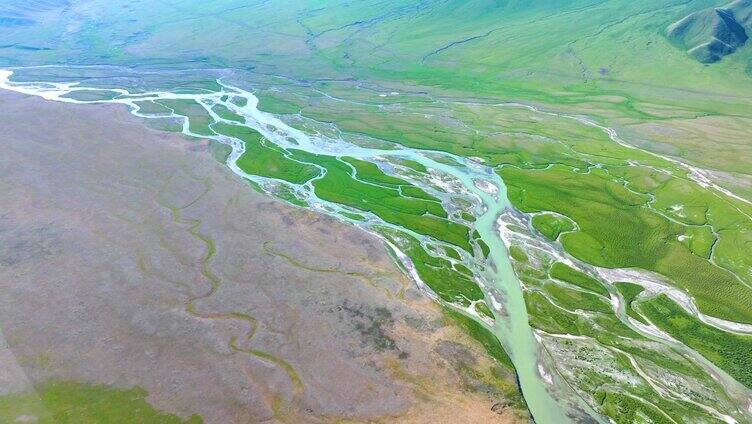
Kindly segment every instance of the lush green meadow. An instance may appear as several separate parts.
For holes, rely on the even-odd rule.
[[[300,163],[288,158],[282,150],[269,141],[265,141],[259,133],[246,127],[220,123],[213,125],[213,129],[218,134],[234,137],[243,141],[245,150],[237,162],[238,168],[251,175],[256,175],[283,180],[297,184],[302,184],[321,174],[320,169],[312,165]]]
[[[550,272],[551,277],[574,285],[589,291],[608,297],[608,292],[602,284],[597,280],[560,262],[557,262],[552,265]]]
[[[574,226],[569,218],[565,218],[548,213],[544,213],[536,215],[532,218],[531,223],[538,231],[551,241],[557,240],[562,232],[568,232],[574,230]]]
[[[665,185],[653,192],[657,201],[649,205],[649,197],[627,189],[605,171],[594,170],[587,174],[573,173],[561,165],[545,170],[528,170],[506,167],[499,172],[509,188],[510,201],[519,209],[526,212],[552,211],[568,217],[578,224],[578,230],[564,234],[559,238],[565,249],[580,260],[594,265],[612,268],[636,267],[658,272],[670,278],[693,295],[700,309],[709,314],[734,321],[752,323],[752,289],[735,275],[734,268],[719,266],[732,261],[736,264],[749,261],[744,254],[747,244],[738,239],[748,237],[752,221],[741,216],[737,223],[732,216],[724,215],[723,220],[731,221],[726,225],[736,226],[720,250],[721,240],[715,252],[715,263],[708,260],[706,250],[696,253],[678,240],[686,234],[687,226],[672,217],[660,203],[686,202]],[[708,209],[707,215],[712,218],[716,197],[710,192],[700,199]],[[734,210],[718,200],[718,208],[733,214]],[[699,225],[687,214],[688,225]],[[749,281],[750,276],[742,274],[740,279]],[[685,180],[683,185],[673,187],[693,186]],[[723,237],[722,226],[715,229]]]
[[[18,417],[34,417],[34,422],[41,424],[96,424],[114,422],[132,424],[148,423],[161,424],[199,424],[204,421],[198,416],[185,419],[157,410],[145,400],[147,393],[140,388],[126,389],[117,389],[101,385],[91,386],[75,382],[59,381],[50,381],[35,387],[33,392],[26,394],[17,394],[0,396],[0,420],[4,422],[19,422]]]
[[[644,291],[643,287],[637,284],[626,282],[617,282],[614,286],[619,290],[624,300],[625,306],[624,304],[625,310],[628,316],[641,322],[647,324],[646,319],[634,309],[633,304],[638,295]]]
[[[316,164],[327,170],[324,176],[313,182],[315,194],[322,199],[375,214],[388,223],[399,225],[419,233],[424,234],[471,251],[468,228],[446,219],[447,214],[440,202],[405,181],[388,176],[368,163],[349,158],[341,160],[335,157],[311,154],[301,150],[292,150],[293,158],[304,162]],[[356,173],[359,167],[364,173]],[[413,189],[405,193],[404,188]]]
[[[700,353],[747,387],[752,388],[752,370],[749,365],[752,361],[752,336],[746,336],[731,334],[701,322],[664,295],[640,303],[640,311],[659,327],[674,337]]]
[[[549,353],[560,362],[558,369],[588,402],[616,422],[631,423],[650,418],[654,422],[716,422],[688,399],[707,403],[711,392],[718,394],[714,379],[690,359],[672,348],[653,341],[622,322],[603,297],[594,293],[604,288],[598,279],[577,271],[559,262],[549,262],[552,258],[532,250],[526,260],[515,259],[514,266],[527,288],[525,297],[532,326],[548,334],[544,345]],[[647,313],[641,302],[637,309],[632,309],[634,300],[642,290],[642,286],[625,283],[616,283],[628,314],[645,323],[641,313]],[[690,328],[682,323],[691,323],[692,319],[684,312],[685,316],[680,323],[669,317],[671,323],[680,327],[675,329],[657,322],[658,327],[674,334]],[[731,404],[723,397],[714,397],[711,404],[728,408]],[[543,273],[532,263],[545,264]],[[660,317],[672,316],[664,311],[655,314]],[[711,346],[706,346],[707,353],[717,351]],[[727,370],[727,364],[719,361],[721,367]],[[715,335],[721,337],[721,330]]]

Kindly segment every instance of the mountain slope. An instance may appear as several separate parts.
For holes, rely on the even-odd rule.
[[[749,38],[748,32],[752,31],[752,0],[737,0],[720,8],[710,8],[695,12],[668,27],[667,34],[670,40],[685,49],[690,56],[703,63],[714,63],[733,53],[746,44]]]

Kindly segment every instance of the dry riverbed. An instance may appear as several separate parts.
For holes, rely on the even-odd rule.
[[[522,422],[499,388],[515,384],[513,374],[491,361],[481,345],[466,335],[394,267],[380,241],[351,226],[262,196],[210,156],[208,144],[149,129],[120,106],[67,105],[4,92],[0,93],[0,367],[0,418],[43,422],[56,411],[43,392],[48,387],[86,387],[90,391],[143,389],[146,401],[158,416],[211,423],[282,422]],[[37,399],[24,410],[1,410],[14,395]],[[77,407],[86,409],[88,396],[78,396]]]

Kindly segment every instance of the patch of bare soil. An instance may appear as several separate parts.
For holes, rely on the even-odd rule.
[[[209,155],[207,144],[150,129],[117,106],[71,106],[0,92],[0,352],[0,395],[29,391],[44,381],[73,381],[127,388],[142,386],[154,407],[186,418],[197,413],[208,423],[287,422],[355,422],[466,423],[523,421],[497,387],[514,383],[513,375],[491,361],[480,346],[444,319],[439,308],[415,289],[393,265],[379,241],[356,228],[260,195]]]

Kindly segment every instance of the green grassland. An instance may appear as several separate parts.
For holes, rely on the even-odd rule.
[[[526,212],[552,211],[568,217],[577,223],[579,230],[562,235],[560,239],[564,248],[580,260],[603,267],[636,267],[658,272],[672,279],[676,284],[689,290],[700,309],[709,314],[723,318],[743,322],[752,322],[752,289],[742,283],[727,269],[709,262],[704,255],[696,255],[677,239],[686,232],[683,226],[646,206],[647,200],[644,196],[628,190],[611,178],[605,171],[594,170],[586,174],[573,173],[564,167],[556,166],[546,170],[529,170],[505,167],[500,172],[509,189],[509,200],[519,209]],[[725,244],[726,252],[720,252],[721,240],[716,251],[716,260],[722,265],[724,256],[746,263],[743,252],[746,246],[742,243],[735,244],[733,239]],[[743,225],[747,227],[752,224],[749,220],[745,221],[723,202],[718,208],[732,215],[717,216],[726,226]],[[657,191],[656,198],[668,197],[662,191]],[[737,239],[747,232],[733,235]],[[703,199],[711,199],[713,195],[708,195]]]
[[[547,238],[552,241],[557,240],[559,236],[562,232],[566,232],[574,230],[574,226],[570,220],[550,213],[545,213],[534,215],[531,221],[534,228],[537,230]]]
[[[525,297],[531,326],[550,334],[567,335],[565,339],[558,339],[557,347],[543,343],[554,352],[561,352],[563,346],[572,350],[569,356],[560,359],[559,366],[565,374],[572,373],[568,382],[578,388],[597,410],[617,422],[654,422],[717,422],[700,408],[685,399],[691,398],[704,402],[716,402],[728,407],[723,397],[710,401],[705,391],[718,392],[714,381],[703,369],[676,351],[646,339],[621,322],[604,298],[582,290],[581,286],[571,288],[552,283],[554,273],[562,280],[586,279],[603,287],[597,280],[556,262],[544,267],[544,273],[538,269],[544,257],[540,253],[530,252],[536,259],[514,260],[512,264],[527,286]],[[665,378],[660,373],[683,379],[677,385],[688,397],[680,399],[658,392],[640,375],[647,370],[650,376],[660,381]],[[623,292],[628,304],[642,291],[642,287],[626,283],[616,283],[617,289]],[[637,371],[634,364],[638,364],[641,370]],[[571,336],[581,337],[574,340]]]
[[[246,149],[237,162],[237,166],[247,174],[279,179],[298,184],[304,183],[317,176],[321,173],[318,167],[297,162],[286,157],[279,147],[270,147],[273,143],[263,140],[261,134],[247,127],[220,123],[212,125],[217,133],[242,140]]]
[[[457,260],[461,260],[460,254],[454,249],[448,246],[444,248],[444,251],[447,256],[448,257]]]
[[[596,398],[605,414],[611,417],[616,417],[615,422],[619,424],[630,424],[640,422],[648,422],[658,424],[667,424],[675,422],[674,417],[666,417],[662,411],[647,403],[632,397],[617,393],[602,391],[596,394]]]
[[[63,98],[68,98],[76,100],[85,101],[93,101],[110,100],[118,97],[119,93],[111,91],[93,90],[81,90],[75,91],[63,96]]]
[[[533,327],[551,334],[560,334],[590,337],[602,344],[621,348],[625,340],[635,341],[645,339],[619,320],[603,300],[594,296],[585,294],[585,299],[580,299],[583,294],[571,290],[561,289],[557,297],[550,296],[547,284],[545,292],[537,290],[524,293],[530,317],[530,323]],[[569,311],[567,307],[577,308]]]
[[[384,174],[375,163],[359,160],[349,157],[343,157],[342,160],[352,166],[355,170],[355,178],[361,181],[391,188],[397,188],[402,195],[406,197],[430,201],[440,204],[441,200],[427,193],[422,189],[410,184],[404,180]],[[439,216],[446,217],[446,212],[438,212]]]
[[[693,227],[687,227],[680,241],[695,255],[709,259],[711,259],[711,255],[712,249],[718,239],[715,236],[710,226],[695,226]]]
[[[741,383],[752,389],[752,370],[749,365],[752,361],[752,337],[733,334],[720,330],[701,322],[664,295],[640,303],[640,310],[649,320],[678,340],[697,351]]]
[[[435,201],[422,198],[406,197],[396,188],[388,185],[411,186],[405,181],[389,177],[376,168],[370,167],[364,162],[349,158],[349,162],[358,163],[359,168],[366,171],[362,180],[354,178],[355,167],[344,161],[331,156],[315,155],[299,150],[292,150],[294,158],[304,162],[316,164],[326,169],[325,175],[313,182],[315,194],[322,199],[361,210],[373,213],[388,223],[399,225],[414,231],[457,246],[472,252],[469,240],[469,228],[446,219],[447,215],[441,204]],[[387,186],[377,185],[376,182],[388,182]]]
[[[373,120],[348,127],[350,131],[399,142],[416,147],[435,148],[468,155],[468,150],[492,164],[508,164],[499,172],[510,188],[510,197],[517,207],[527,211],[552,211],[566,216],[576,222],[587,222],[586,226],[561,238],[564,247],[580,259],[601,266],[636,266],[662,273],[682,287],[690,287],[703,311],[724,318],[749,322],[749,288],[742,286],[733,274],[746,279],[751,259],[745,254],[750,242],[750,223],[746,205],[723,198],[687,181],[683,172],[668,162],[613,143],[602,132],[567,119],[543,116],[521,109],[496,110],[488,105],[473,105],[475,116],[469,112],[470,106],[446,105],[441,111],[443,122],[459,122],[436,132],[432,114],[414,114],[404,119],[383,111],[369,112],[367,106],[346,104],[353,116],[369,115]],[[533,224],[552,238],[559,229],[546,227],[547,214],[533,220]],[[328,109],[324,101],[318,101],[312,106],[303,108],[304,112],[316,117],[319,109]],[[534,202],[539,198],[546,204],[533,209],[523,207],[522,192]],[[423,101],[416,104],[419,111],[436,113],[437,108]],[[508,156],[495,140],[502,140],[514,154]],[[594,162],[607,166],[580,172]],[[740,295],[739,301],[724,302],[733,293]],[[490,133],[512,129],[502,137]],[[549,169],[538,169],[552,163],[560,164]],[[332,116],[320,115],[320,119],[337,119]],[[634,166],[634,160],[639,160],[644,166]],[[420,133],[433,128],[432,133]]]
[[[209,127],[213,120],[204,107],[193,100],[188,99],[186,100],[159,100],[156,102],[170,109],[173,113],[190,118],[189,125],[189,130],[195,134],[209,136],[215,134]]]
[[[510,187],[510,194],[516,206],[528,211],[516,196],[523,192],[530,197],[540,197],[549,203],[570,202],[560,210],[552,204],[535,210],[558,212],[579,223],[589,221],[588,227],[561,237],[565,248],[579,258],[601,266],[637,266],[663,273],[683,287],[691,286],[701,308],[708,313],[734,320],[749,320],[749,312],[742,300],[730,306],[718,301],[733,293],[738,282],[732,273],[748,279],[752,258],[743,254],[750,244],[750,220],[743,204],[734,204],[686,180],[683,173],[672,164],[613,143],[600,131],[566,119],[539,115],[523,109],[507,109],[500,111],[487,105],[446,105],[441,109],[419,101],[416,109],[427,113],[398,117],[396,112],[370,111],[365,106],[345,104],[349,112],[345,125],[349,131],[395,141],[415,147],[436,148],[460,154],[480,156],[490,163],[516,165],[519,169],[507,166],[500,173]],[[338,119],[318,111],[332,108],[323,101],[318,101],[312,106],[303,108],[304,112],[325,120]],[[535,217],[532,223],[552,238],[558,230],[545,227],[544,218]],[[607,165],[602,169],[593,169],[587,174],[578,171],[595,162]],[[439,133],[434,124],[438,112],[446,124]],[[557,167],[543,171],[538,169],[552,163],[560,163]],[[740,286],[742,299],[748,299],[748,288]],[[635,166],[626,162],[635,160],[649,166]],[[353,118],[367,114],[371,120]],[[717,288],[721,290],[716,294],[706,292]],[[658,172],[656,166],[670,172]],[[688,269],[700,271],[687,274]],[[546,189],[536,193],[537,187]]]
[[[577,314],[563,310],[553,305],[541,292],[535,291],[525,293],[525,301],[530,317],[530,323],[532,327],[554,334],[584,335],[578,327],[577,322],[581,319]]]
[[[298,105],[291,101],[285,100],[276,96],[268,94],[259,93],[257,96],[259,101],[258,106],[259,109],[272,114],[297,114],[301,109]]]
[[[169,114],[173,111],[171,109],[163,105],[149,100],[150,101],[139,101],[135,102],[139,108],[139,112],[145,114],[149,114],[153,115],[160,114]]]
[[[184,419],[156,410],[146,400],[147,393],[140,388],[126,389],[117,389],[100,385],[87,385],[75,382],[53,381],[36,386],[33,393],[22,393],[0,396],[0,421],[5,423],[24,422],[34,417],[33,422],[41,424],[93,424],[110,423],[139,424],[147,423],[162,424],[199,424],[204,421],[197,415]]]
[[[472,278],[454,270],[449,261],[428,254],[418,240],[406,234],[382,227],[379,232],[397,246],[411,259],[418,275],[425,284],[444,301],[458,304],[464,306],[469,306],[470,302],[484,299],[484,293]]]
[[[570,118],[546,115],[518,107],[505,107],[490,103],[471,104],[447,101],[440,103],[419,99],[387,108],[378,106],[381,98],[374,94],[365,102],[357,93],[338,99],[321,97],[315,92],[307,93],[303,87],[303,95],[308,95],[308,102],[301,105],[301,114],[322,122],[336,122],[339,130],[349,133],[364,135],[416,148],[447,151],[458,155],[479,157],[491,164],[507,164],[530,167],[543,167],[551,163],[560,163],[582,169],[592,162],[623,164],[627,159],[640,160],[650,164],[669,164],[650,155],[612,143],[602,131],[594,127],[586,126]],[[295,96],[275,90],[274,95],[282,98],[299,99],[301,92],[296,89]]]
[[[601,295],[601,296],[608,297],[608,292],[602,284],[597,280],[560,262],[556,262],[551,267],[549,273],[551,277],[574,285]]]
[[[293,81],[334,84],[355,80],[381,84],[388,91],[404,92],[408,85],[455,97],[524,101],[591,115],[647,136],[646,122],[685,130],[684,140],[700,137],[703,130],[687,120],[719,120],[727,124],[750,115],[752,49],[746,46],[712,66],[702,65],[666,37],[667,27],[690,13],[726,4],[727,0],[638,0],[627,3],[617,0],[502,2],[483,0],[469,3],[458,0],[415,4],[401,0],[382,1],[366,0],[354,5],[340,1],[282,2],[273,8],[261,1],[220,0],[207,4],[145,2],[134,8],[126,1],[86,0],[88,9],[103,12],[84,16],[59,6],[59,13],[50,13],[37,21],[34,8],[11,5],[13,15],[28,16],[28,25],[5,27],[0,40],[0,62],[12,65],[60,63],[177,67],[253,69],[264,75],[283,75]],[[681,150],[680,142],[653,132],[656,139],[644,145],[650,148],[679,147],[673,152],[694,162],[720,169],[739,169],[735,161],[750,162],[750,148],[736,148],[740,135],[712,140],[734,150],[737,156],[709,157],[711,146],[694,143],[692,149]],[[261,109],[282,113],[298,113],[298,102],[261,93]],[[75,38],[59,37],[73,21],[77,27]],[[354,91],[341,87],[323,89],[334,94]],[[341,113],[338,121],[353,120],[352,113]],[[201,19],[202,32],[194,32],[195,19]]]
[[[647,321],[633,307],[633,303],[639,294],[643,292],[644,288],[637,284],[626,282],[616,282],[614,285],[621,294],[624,300],[625,305],[625,310],[628,316],[647,325]]]
[[[544,288],[550,298],[558,305],[566,309],[573,311],[580,309],[597,312],[606,313],[610,313],[612,309],[609,303],[601,297],[590,293],[564,288],[556,284],[548,283]]]
[[[221,104],[217,104],[212,106],[212,110],[221,118],[223,119],[240,123],[245,123],[245,118],[233,112],[225,106]]]

